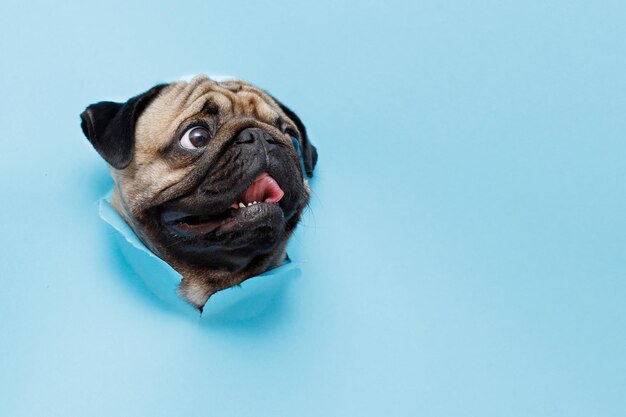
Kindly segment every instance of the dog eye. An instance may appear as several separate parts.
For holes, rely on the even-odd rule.
[[[294,137],[298,137],[298,133],[294,128],[290,127],[286,127],[284,130],[284,133],[290,136]]]
[[[190,149],[197,149],[206,146],[208,143],[210,138],[210,134],[209,130],[203,127],[199,127],[197,126],[187,130],[181,138],[180,143],[183,148]]]

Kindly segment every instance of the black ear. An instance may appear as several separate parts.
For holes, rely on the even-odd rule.
[[[112,166],[117,169],[127,168],[133,157],[135,124],[139,116],[148,105],[167,84],[162,84],[156,86],[144,93],[131,98],[125,103],[119,103],[107,101],[99,102],[88,106],[81,116],[81,127],[85,135],[99,154]]]
[[[272,96],[272,99],[279,105],[282,110],[296,125],[300,133],[300,146],[306,174],[309,178],[313,176],[313,171],[317,163],[318,155],[316,148],[310,142],[307,135],[306,128],[300,118],[289,108],[281,102]]]

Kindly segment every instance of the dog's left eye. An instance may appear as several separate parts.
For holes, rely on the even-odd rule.
[[[180,143],[183,148],[190,149],[197,149],[206,146],[208,143],[210,138],[210,134],[209,130],[203,127],[198,126],[187,130],[181,138]]]

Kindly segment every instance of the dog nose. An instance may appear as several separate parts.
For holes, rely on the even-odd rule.
[[[238,134],[235,142],[240,144],[247,143],[254,143],[252,142],[263,140],[268,143],[275,143],[275,139],[267,132],[262,129],[258,128],[246,128]]]

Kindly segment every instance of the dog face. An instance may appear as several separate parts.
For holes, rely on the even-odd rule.
[[[160,85],[123,103],[102,102],[91,105],[81,114],[83,131],[94,147],[109,164],[115,183],[112,204],[148,247],[183,275],[180,294],[200,309],[212,294],[281,264],[285,258],[285,246],[309,199],[310,191],[304,175],[311,176],[317,160],[317,151],[307,138],[306,129],[296,114],[267,93],[245,82],[234,80],[218,82],[200,75],[191,81]]]

